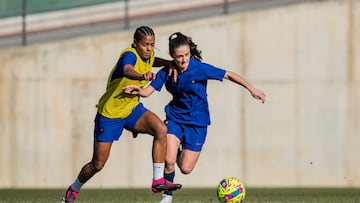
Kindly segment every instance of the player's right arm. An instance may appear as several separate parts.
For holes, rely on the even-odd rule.
[[[151,95],[155,90],[160,91],[166,80],[169,80],[168,72],[168,68],[162,68],[161,70],[157,72],[156,77],[151,83],[151,84],[147,86],[142,88],[136,85],[129,85],[123,88],[123,92],[127,94],[131,94],[136,95],[143,97],[147,97]]]
[[[123,91],[124,93],[136,95],[143,97],[147,97],[151,95],[155,90],[151,85],[150,85],[146,87],[142,88],[136,85],[129,85],[125,87],[124,86]]]
[[[139,73],[135,71],[133,65],[129,64],[126,64],[123,66],[124,76],[127,78],[135,80],[143,80],[145,79],[144,75]]]
[[[122,68],[124,78],[125,77],[134,80],[146,80],[150,81],[154,79],[155,78],[155,74],[152,72],[148,72],[144,74],[141,74],[135,71],[134,66],[136,63],[136,61],[137,59],[135,54],[131,52],[125,52],[122,56],[121,60],[119,60],[117,65],[120,69]]]

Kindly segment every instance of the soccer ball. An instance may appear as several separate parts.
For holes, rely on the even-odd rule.
[[[220,181],[217,188],[217,196],[220,202],[223,203],[241,203],[245,198],[246,193],[245,186],[241,183],[239,179],[231,177],[228,177]]]

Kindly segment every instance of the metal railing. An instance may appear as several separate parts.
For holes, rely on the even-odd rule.
[[[239,2],[243,2],[247,0],[185,0],[181,1],[175,0],[132,0],[122,0],[117,2],[101,4],[97,4],[97,6],[80,7],[78,6],[74,9],[57,10],[48,6],[46,9],[52,12],[46,12],[46,10],[38,10],[35,13],[34,9],[29,11],[28,4],[28,0],[21,0],[21,15],[5,18],[0,18],[0,38],[17,38],[21,37],[21,45],[26,46],[28,43],[28,36],[31,34],[40,33],[44,33],[52,31],[79,27],[90,26],[97,24],[113,22],[122,23],[123,25],[123,29],[130,29],[131,20],[142,18],[146,20],[146,18],[178,13],[188,11],[192,9],[195,11],[201,8],[218,8],[223,15],[229,13],[229,5]],[[70,6],[65,5],[61,8],[66,8]],[[151,5],[154,9],[148,9]],[[90,7],[90,10],[85,10]]]
[[[125,1],[123,0],[63,0],[59,1],[49,0],[26,0],[27,14],[31,14],[44,12],[55,11],[74,8],[97,5],[107,3]],[[16,16],[21,15],[23,5],[24,1],[22,0],[0,0],[0,19],[3,18],[12,17]]]
[[[13,22],[0,24],[0,34],[0,38],[21,35],[21,41],[23,46],[27,45],[27,36],[30,33],[27,29],[27,23],[28,25],[27,17],[32,14],[38,14],[46,12],[53,12],[60,11],[66,9],[76,8],[94,5],[97,5],[106,3],[111,2],[110,0],[106,1],[102,0],[103,1],[95,0],[86,0],[75,2],[66,2],[61,5],[46,5],[40,8],[36,7],[30,8],[28,5],[31,0],[17,0],[21,2],[21,7],[13,10],[6,8],[4,8],[8,11],[0,13],[0,22],[5,20],[9,18],[17,18],[21,17],[21,33],[15,29],[19,26],[19,21],[13,20]],[[124,7],[124,18],[125,28],[128,29],[129,25],[129,18],[128,11],[129,7],[128,4],[129,0],[118,0],[118,2],[123,2],[125,6]],[[5,28],[9,29],[13,28],[14,32],[2,32],[1,28]],[[43,32],[39,29],[32,32]],[[43,31],[45,32],[49,29],[45,29]],[[75,14],[73,17],[76,18]]]

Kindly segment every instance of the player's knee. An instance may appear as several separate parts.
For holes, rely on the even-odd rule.
[[[167,136],[167,129],[166,125],[161,122],[161,123],[156,124],[155,128],[155,132],[154,134],[156,135],[153,135],[157,138],[155,139],[161,140],[165,142],[166,142]]]
[[[186,175],[191,173],[193,169],[194,168],[188,167],[180,167],[180,170],[182,174]]]
[[[158,133],[164,135],[165,135],[166,138],[167,132],[167,127],[164,123],[160,123],[162,124],[159,124],[158,129]]]
[[[105,162],[97,161],[92,161],[91,164],[92,168],[94,172],[98,172],[102,170],[105,164]]]
[[[166,170],[169,171],[173,171],[175,166],[176,161],[175,160],[167,159],[166,160]]]

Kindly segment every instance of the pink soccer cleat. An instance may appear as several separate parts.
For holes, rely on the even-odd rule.
[[[166,190],[171,191],[173,191],[181,188],[183,186],[180,184],[176,184],[169,181],[164,178],[161,178],[157,180],[153,180],[152,186],[152,190],[154,193],[158,193]]]
[[[79,193],[75,191],[70,187],[69,187],[66,192],[65,197],[63,197],[62,202],[63,203],[74,203],[76,198],[77,198],[78,194]]]

